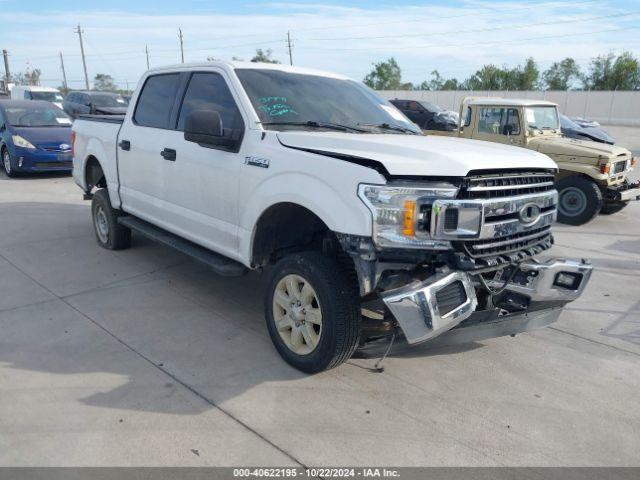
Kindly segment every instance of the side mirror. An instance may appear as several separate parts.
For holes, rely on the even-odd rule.
[[[205,147],[218,147],[226,149],[237,149],[238,145],[238,141],[233,139],[224,137],[224,133],[222,121],[220,114],[214,110],[193,110],[186,118],[185,123],[184,140],[193,142]]]

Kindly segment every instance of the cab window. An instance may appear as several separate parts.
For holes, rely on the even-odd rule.
[[[482,107],[480,110],[480,116],[478,124],[478,132],[495,135],[518,135],[520,132],[520,123],[517,109],[513,108],[491,107]]]
[[[223,77],[216,73],[193,73],[190,79],[184,97],[178,118],[177,130],[184,131],[186,120],[190,113],[197,110],[205,110],[216,111],[220,116],[223,127],[223,136],[231,138],[239,138],[244,128],[244,122],[234,99]]]
[[[472,109],[469,105],[466,110],[466,114],[464,124],[463,126],[467,127],[471,124],[472,118]]]

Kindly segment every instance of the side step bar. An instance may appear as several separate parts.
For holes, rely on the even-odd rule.
[[[142,220],[132,216],[124,216],[117,219],[119,223],[144,236],[152,240],[173,248],[178,251],[191,257],[207,265],[220,275],[225,276],[239,276],[243,275],[247,272],[247,268],[240,263],[205,248],[192,242]]]

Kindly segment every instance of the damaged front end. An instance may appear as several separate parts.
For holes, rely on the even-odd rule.
[[[352,257],[358,277],[365,315],[362,346],[393,334],[399,334],[411,345],[427,342],[434,345],[467,342],[517,333],[546,325],[556,320],[563,306],[579,297],[590,280],[592,267],[586,260],[552,259],[542,261],[535,258],[553,245],[551,226],[557,215],[557,194],[553,186],[553,172],[535,172],[479,173],[456,182],[423,184],[418,187],[403,183],[381,187],[367,185],[361,188],[361,198],[371,208],[374,218],[374,234],[373,239],[337,234],[343,250]]]

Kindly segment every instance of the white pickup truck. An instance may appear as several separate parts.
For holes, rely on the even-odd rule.
[[[222,275],[241,275],[251,269],[266,271],[265,318],[274,345],[286,362],[308,373],[335,367],[359,350],[365,353],[383,350],[395,341],[397,349],[424,342],[443,345],[518,333],[555,322],[563,305],[579,297],[588,282],[592,268],[586,261],[533,258],[552,246],[551,226],[557,216],[557,194],[552,184],[557,165],[546,155],[524,149],[480,141],[426,136],[401,113],[362,84],[339,75],[278,65],[214,62],[150,70],[143,76],[125,117],[81,117],[73,123],[74,178],[92,204],[92,217],[99,245],[114,250],[130,247],[132,230],[167,244],[205,263]]]

